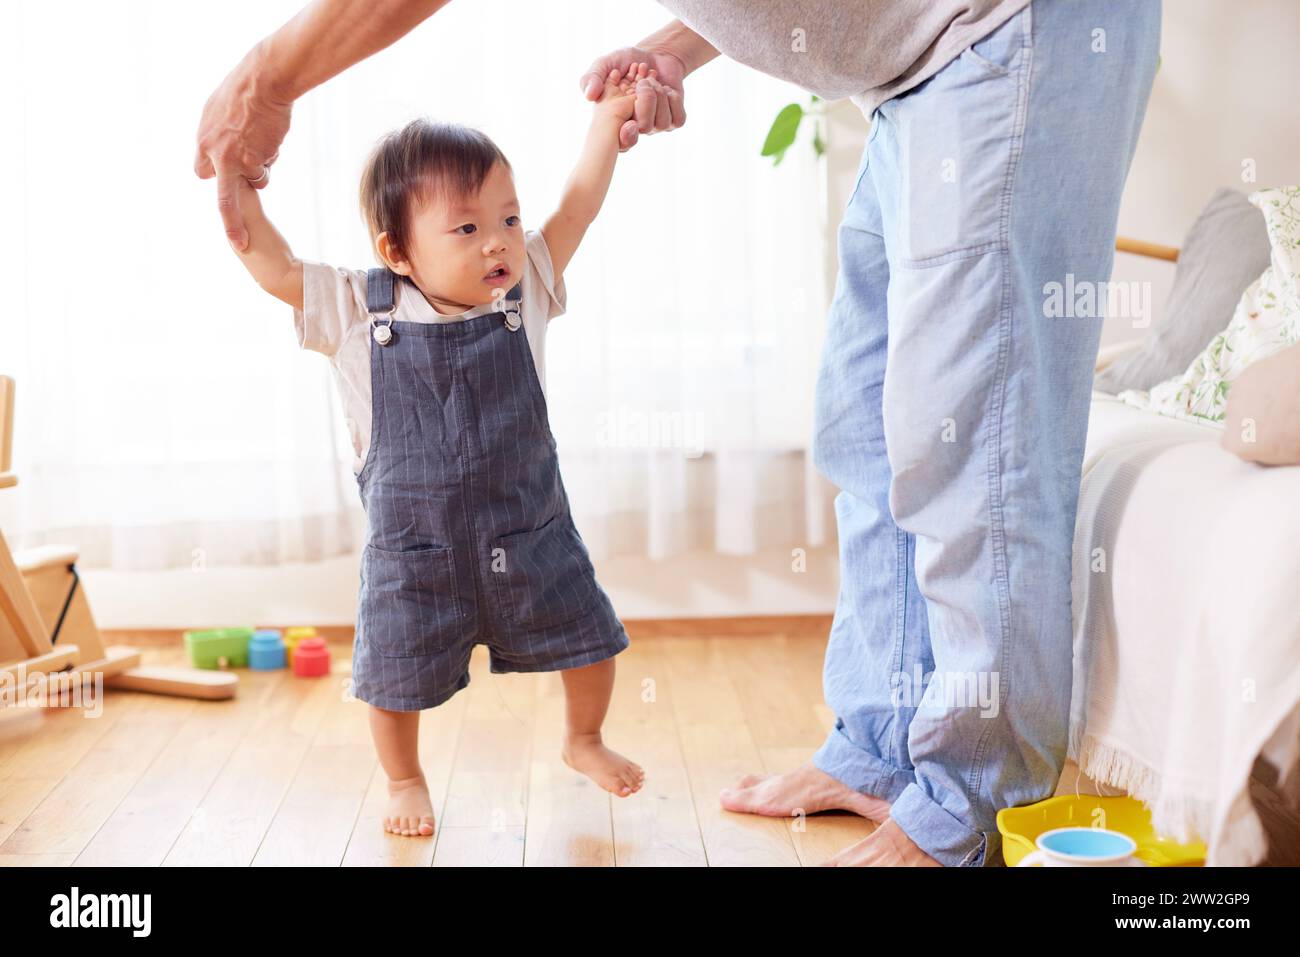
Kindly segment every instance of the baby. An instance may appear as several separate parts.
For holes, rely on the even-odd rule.
[[[601,728],[611,698],[617,656],[630,642],[600,584],[574,523],[559,469],[544,396],[544,339],[548,322],[566,308],[562,274],[605,199],[619,149],[619,128],[633,116],[637,84],[659,85],[653,72],[638,64],[625,76],[614,70],[607,79],[580,156],[556,210],[538,230],[524,230],[510,165],[492,140],[476,130],[418,119],[379,142],[362,173],[361,204],[382,267],[364,272],[298,260],[263,213],[256,189],[243,183],[240,198],[250,237],[241,259],[263,290],[292,306],[300,346],[329,355],[357,454],[354,469],[368,523],[351,675],[354,695],[369,705],[370,728],[391,795],[383,827],[396,835],[431,835],[434,810],[416,750],[420,712],[443,703],[469,683],[470,652],[477,643],[488,645],[492,672],[561,671],[567,702],[562,760],[615,795],[628,796],[643,787],[641,767],[603,745]]]

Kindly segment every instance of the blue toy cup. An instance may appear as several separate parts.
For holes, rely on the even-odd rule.
[[[1094,827],[1072,826],[1053,829],[1039,835],[1036,842],[1037,849],[1020,860],[1017,866],[1080,867],[1115,866],[1145,866],[1135,855],[1137,844],[1131,837],[1118,831]]]
[[[272,670],[286,668],[286,650],[280,631],[276,629],[262,629],[254,632],[250,640],[248,655],[249,667],[254,670]]]

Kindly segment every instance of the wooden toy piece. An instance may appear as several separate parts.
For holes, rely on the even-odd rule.
[[[113,677],[106,685],[115,689],[144,691],[161,694],[211,700],[228,699],[234,695],[239,676],[232,673],[221,671],[210,671],[160,666],[136,666]]]
[[[293,659],[293,671],[296,676],[305,677],[316,677],[328,675],[330,671],[330,655],[324,639],[319,637],[305,637],[298,643]]]
[[[286,650],[279,629],[261,629],[254,632],[249,645],[248,654],[249,667],[255,670],[274,670],[286,668]]]
[[[86,593],[76,569],[77,550],[52,544],[12,554],[0,533],[0,605],[7,612],[0,617],[0,668],[15,681],[25,672],[29,684],[34,673],[58,674],[61,686],[81,675],[86,681],[102,674],[105,687],[207,699],[233,697],[237,686],[237,675],[209,676],[192,669],[160,666],[141,667],[141,652],[129,646],[105,646],[90,609]]]
[[[304,639],[318,636],[315,628],[311,626],[296,626],[288,628],[285,632],[283,638],[286,648],[286,661],[292,664],[295,647]]]
[[[194,667],[204,669],[221,669],[247,666],[249,646],[254,630],[244,627],[188,631],[184,633],[184,644]]]
[[[59,684],[102,676],[105,687],[120,687],[129,681],[133,690],[205,698],[234,696],[237,685],[236,675],[207,676],[185,668],[140,668],[141,655],[136,649],[122,646],[105,647],[76,570],[77,550],[65,546],[49,545],[14,555],[0,533],[0,672],[7,680],[24,673],[50,683],[49,676],[59,673]],[[19,477],[11,471],[15,382],[10,376],[0,376],[0,489],[16,486]]]

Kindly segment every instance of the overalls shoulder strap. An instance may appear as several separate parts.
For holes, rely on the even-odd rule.
[[[395,274],[389,269],[385,267],[378,267],[367,270],[367,310],[371,313],[386,313],[394,308],[394,286]]]
[[[386,267],[378,267],[367,270],[367,309],[370,316],[373,338],[382,346],[387,346],[394,338],[392,326],[395,309],[394,286],[396,275]],[[388,322],[385,326],[378,322],[379,317],[388,317]]]

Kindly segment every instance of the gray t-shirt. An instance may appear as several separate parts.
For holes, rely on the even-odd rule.
[[[660,0],[661,5],[729,58],[775,77],[788,80],[829,101],[850,96],[868,118],[880,103],[921,83],[948,64],[970,45],[984,38],[1026,6],[1031,0]]]

